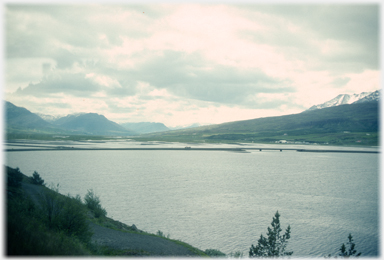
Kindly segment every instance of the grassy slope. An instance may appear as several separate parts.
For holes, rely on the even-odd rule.
[[[139,250],[117,250],[106,247],[101,247],[94,244],[89,241],[82,240],[75,236],[66,234],[65,230],[49,227],[42,216],[42,212],[36,196],[31,195],[31,192],[27,192],[23,186],[7,185],[7,243],[6,247],[7,251],[7,255],[67,255],[121,256],[125,256],[129,255],[134,256],[152,256],[147,252],[143,252]],[[82,204],[82,209],[86,214],[88,220],[105,227],[123,232],[133,233],[145,236],[158,236],[156,235],[147,233],[107,217],[97,218]],[[178,240],[174,240],[160,236],[160,237],[169,241],[185,247],[197,256],[207,256],[204,252],[188,244]],[[62,199],[69,200],[70,198],[45,187],[36,185],[34,188],[44,192],[53,192]],[[16,176],[18,173],[16,169],[5,167],[6,176]],[[31,177],[28,177],[23,174],[19,174],[22,183],[31,183]]]

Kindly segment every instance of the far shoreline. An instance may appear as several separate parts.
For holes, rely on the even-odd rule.
[[[281,151],[279,152],[287,151],[306,152],[329,153],[380,153],[380,151],[354,150],[350,150],[314,149],[308,149],[286,148],[268,148],[264,147],[256,148],[194,148],[190,147],[178,148],[92,148],[58,147],[54,147],[50,148],[28,148],[24,149],[20,148],[14,148],[4,149],[5,152],[28,152],[35,151],[220,151],[243,152],[247,152],[248,150],[269,151]]]

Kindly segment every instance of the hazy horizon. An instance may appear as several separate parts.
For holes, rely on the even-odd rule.
[[[4,99],[33,112],[51,115],[65,115],[75,113],[98,113],[115,122],[160,122],[170,127],[195,124],[213,124],[271,116],[299,113],[314,105],[323,103],[341,94],[355,94],[380,90],[379,47],[380,4],[347,4],[343,3],[327,4],[212,4],[192,3],[170,4],[149,3],[141,4],[116,4],[86,3],[81,5],[47,4],[26,4],[9,2],[4,5],[5,84]]]

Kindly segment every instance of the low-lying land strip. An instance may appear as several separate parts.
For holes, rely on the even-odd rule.
[[[381,153],[377,150],[351,150],[347,149],[343,150],[325,149],[308,149],[286,148],[225,148],[193,148],[189,147],[181,148],[89,148],[67,147],[62,147],[58,147],[46,148],[48,147],[40,148],[9,148],[4,150],[7,152],[36,151],[89,151],[127,151],[131,150],[135,151],[144,150],[151,151],[149,150],[158,151],[165,151],[169,150],[174,151],[223,151],[246,152],[247,150],[272,151],[286,151],[309,152],[323,152],[346,153]]]

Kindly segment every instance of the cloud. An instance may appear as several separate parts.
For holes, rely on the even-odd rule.
[[[63,93],[70,94],[74,96],[88,96],[92,94],[101,90],[101,86],[92,82],[92,81],[86,78],[83,74],[65,73],[53,73],[46,77],[40,82],[36,84],[31,83],[25,88],[17,90],[17,94],[21,95],[42,96],[47,96],[54,95],[59,93]]]
[[[163,121],[177,125],[179,121],[194,123],[200,121],[215,122],[299,112],[313,105],[327,101],[341,92],[350,94],[379,89],[379,26],[379,8],[377,4],[271,4],[228,5],[224,4],[175,4],[115,5],[89,4],[83,5],[7,4],[5,9],[6,85],[6,98],[19,105],[29,104],[32,109],[41,110],[42,104],[46,104],[47,110],[57,114],[76,112],[93,111],[121,121]]]
[[[303,5],[295,4],[281,4],[279,5],[247,5],[242,7],[248,9],[247,15],[255,17],[254,12],[266,15],[270,24],[268,27],[269,32],[265,32],[261,35],[254,35],[255,39],[276,46],[283,48],[291,47],[295,50],[294,55],[299,55],[300,59],[306,56],[310,57],[314,60],[315,69],[330,69],[329,66],[333,69],[348,71],[361,72],[365,69],[378,69],[379,63],[379,4],[320,4]],[[278,25],[282,28],[287,28],[287,30],[278,30]]]
[[[293,91],[292,87],[284,85],[282,80],[276,79],[268,76],[258,69],[241,69],[231,66],[219,65],[203,58],[201,54],[197,53],[186,54],[182,52],[168,51],[164,51],[161,55],[154,57],[151,61],[140,66],[137,73],[140,80],[145,81],[156,87],[166,89],[176,95],[182,97],[228,104],[246,105],[247,97],[261,92],[276,93],[284,91],[289,92]]]

